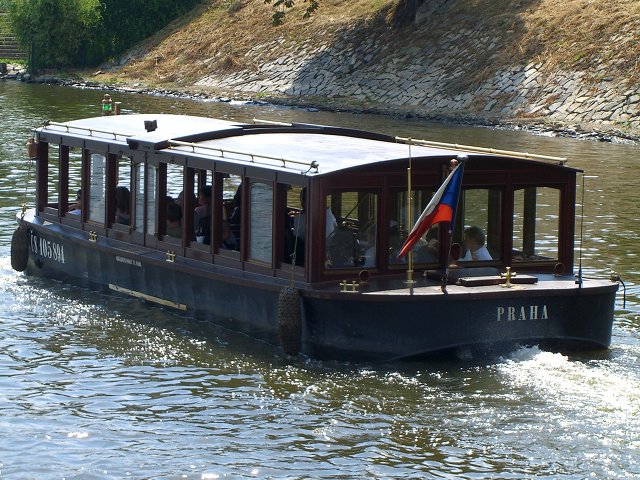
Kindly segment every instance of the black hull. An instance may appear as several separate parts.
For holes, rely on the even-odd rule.
[[[415,358],[467,348],[485,348],[493,345],[534,344],[549,346],[559,351],[607,348],[610,343],[617,284],[603,281],[587,282],[580,288],[570,279],[563,282],[564,288],[558,288],[558,280],[550,276],[548,289],[542,278],[534,289],[496,287],[481,289],[452,286],[445,295],[436,286],[419,286],[412,296],[404,290],[379,292],[341,293],[337,285],[321,290],[300,287],[301,353],[318,359],[357,360],[389,360]],[[30,251],[26,274],[58,279],[96,289],[127,294],[182,310],[193,317],[210,321],[276,345],[279,343],[278,329],[283,320],[278,313],[278,295],[287,285],[287,281],[247,273],[206,263],[180,258],[173,262],[167,261],[164,253],[101,238],[96,242],[88,241],[86,232],[59,226],[30,224]],[[403,289],[400,279],[395,288]]]
[[[357,302],[336,300],[332,301],[305,299],[303,310],[306,314],[307,340],[307,353],[313,357],[326,358],[348,355],[353,358],[406,359],[446,353],[458,353],[468,348],[486,350],[523,345],[538,345],[565,352],[577,350],[604,349],[610,346],[615,288],[599,289],[577,289],[558,295],[551,290],[520,297],[513,290],[491,298],[478,298],[472,295],[443,295],[429,298],[403,299],[402,303],[385,299]],[[510,320],[508,315],[510,307],[515,314]]]

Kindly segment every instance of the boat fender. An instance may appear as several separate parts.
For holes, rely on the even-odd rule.
[[[14,270],[21,272],[26,269],[29,257],[29,230],[25,224],[22,224],[17,227],[12,236],[11,249],[11,265]]]
[[[286,287],[280,293],[278,299],[278,335],[280,343],[285,353],[289,355],[297,355],[301,347],[301,315],[299,294],[298,290],[292,287]]]

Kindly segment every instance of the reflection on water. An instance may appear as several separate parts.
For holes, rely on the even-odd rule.
[[[9,259],[10,238],[25,188],[31,193],[33,181],[26,181],[30,167],[22,152],[31,128],[47,118],[62,121],[99,112],[100,92],[0,82],[0,109],[11,114],[0,116],[0,425],[0,473],[8,478],[462,478],[637,478],[640,473],[639,314],[640,246],[636,243],[639,196],[634,180],[638,147],[534,136],[520,132],[455,127],[374,116],[329,113],[265,106],[224,104],[116,94],[130,112],[190,113],[243,121],[256,117],[278,120],[336,124],[431,139],[568,156],[570,164],[585,171],[584,221],[577,221],[576,231],[584,230],[581,252],[583,269],[590,275],[607,273],[611,267],[621,272],[627,284],[627,309],[619,301],[611,350],[568,358],[528,347],[501,358],[474,358],[452,363],[373,365],[291,360],[266,344],[132,300],[82,290],[56,282],[26,277],[11,270]]]

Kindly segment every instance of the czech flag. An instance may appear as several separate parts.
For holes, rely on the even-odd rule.
[[[404,257],[414,246],[423,235],[434,225],[443,222],[453,223],[458,202],[463,171],[464,169],[464,162],[460,162],[450,174],[432,198],[416,222],[413,228],[407,238],[397,258]]]

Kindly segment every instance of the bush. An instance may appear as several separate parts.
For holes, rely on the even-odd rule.
[[[10,22],[17,39],[24,48],[31,51],[31,67],[62,66],[68,66],[77,64],[83,60],[83,49],[91,37],[92,29],[98,25],[100,18],[99,9],[100,5],[99,0],[14,0],[10,3],[9,10]]]
[[[187,13],[204,0],[100,0],[102,7],[102,19],[100,27],[95,33],[89,50],[87,59],[89,63],[96,64],[123,52],[140,41],[152,35],[176,18]]]
[[[155,33],[175,18],[185,14],[204,0],[0,0],[0,7],[4,4],[8,4],[11,24],[17,39],[25,49],[32,49],[31,68],[95,65],[124,51],[143,39]]]

